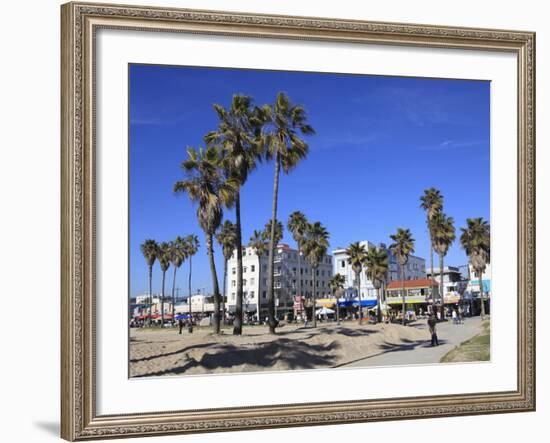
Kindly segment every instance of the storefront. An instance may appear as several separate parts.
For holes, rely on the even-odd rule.
[[[433,290],[438,299],[438,285],[436,281],[431,279],[420,279],[418,280],[393,281],[388,284],[386,291],[386,302],[392,312],[401,312],[403,307],[403,286],[405,290],[405,312],[414,312],[417,316],[428,312],[428,307]]]

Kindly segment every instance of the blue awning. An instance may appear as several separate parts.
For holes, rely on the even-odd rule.
[[[344,301],[339,301],[338,304],[339,307],[358,307],[359,305],[358,300],[346,300]],[[361,302],[361,307],[372,307],[377,305],[377,300],[375,299],[362,299]]]

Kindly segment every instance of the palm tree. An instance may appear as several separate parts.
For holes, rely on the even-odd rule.
[[[430,264],[431,278],[434,278],[433,262],[434,246],[433,231],[432,233],[431,223],[432,219],[443,209],[443,197],[441,193],[438,189],[432,187],[423,191],[425,193],[420,197],[421,203],[420,207],[426,211],[426,222],[428,227],[430,238]],[[435,295],[433,286],[431,286],[432,310],[435,314]]]
[[[405,277],[404,270],[405,266],[408,262],[409,257],[414,251],[414,243],[415,241],[409,229],[398,228],[396,234],[390,235],[391,240],[393,241],[389,248],[396,257],[399,264],[401,272],[402,294],[402,324],[405,325],[405,308],[406,304],[405,299],[406,294],[405,291]]]
[[[337,323],[339,326],[340,322],[339,307],[338,300],[339,294],[343,290],[345,282],[345,277],[341,274],[336,274],[329,280],[329,285],[336,299],[336,315]]]
[[[262,138],[262,144],[267,160],[274,160],[275,165],[271,220],[277,220],[277,212],[279,177],[281,168],[286,175],[298,164],[300,160],[306,157],[308,152],[308,145],[300,136],[300,134],[307,135],[314,134],[314,130],[307,122],[305,109],[301,106],[292,104],[287,95],[281,92],[277,94],[275,103],[271,106],[267,105],[263,106],[260,112],[263,121]],[[271,227],[268,266],[268,285],[267,289],[268,299],[268,312],[270,333],[275,333],[276,323],[274,312],[274,259],[275,237],[275,223]]]
[[[381,311],[381,306],[382,298],[380,290],[385,282],[388,269],[389,269],[388,255],[385,249],[376,247],[368,250],[365,259],[365,264],[367,276],[372,283],[377,292],[377,321],[381,322],[382,318]]]
[[[287,224],[287,228],[292,234],[293,238],[297,244],[298,254],[297,282],[297,293],[301,301],[302,294],[301,281],[302,283],[301,266],[301,248],[308,222],[307,219],[303,213],[299,211],[294,211],[289,217]]]
[[[151,325],[152,307],[152,272],[154,263],[158,256],[159,250],[158,245],[156,241],[151,239],[146,239],[142,245],[141,243],[140,249],[145,258],[148,267],[149,285],[149,304],[148,324]]]
[[[479,279],[481,310],[481,318],[485,319],[485,312],[483,288],[483,282],[482,277],[488,263],[490,263],[490,224],[482,218],[469,218],[467,221],[467,228],[461,228],[462,233],[460,240],[462,246],[469,258],[470,263],[477,274]]]
[[[362,324],[362,320],[363,316],[362,312],[361,293],[361,283],[360,278],[362,270],[366,257],[367,252],[364,245],[359,242],[355,242],[350,244],[346,251],[347,256],[348,254],[348,264],[350,264],[355,274],[355,281],[357,290],[359,309],[359,324]]]
[[[263,231],[254,230],[253,234],[250,238],[248,246],[254,249],[256,254],[258,257],[258,267],[259,275],[258,280],[261,281],[261,259],[267,251],[268,243],[265,239],[265,235]],[[260,294],[258,294],[257,313],[258,320],[260,323],[260,307],[261,303]]]
[[[165,327],[164,326],[164,311],[165,289],[165,280],[166,272],[170,266],[170,263],[172,254],[171,247],[170,243],[166,242],[162,242],[159,246],[159,254],[158,258],[160,266],[162,273],[161,308],[161,328]]]
[[[243,293],[242,238],[240,200],[240,189],[245,183],[250,173],[261,159],[261,153],[259,139],[259,132],[261,128],[261,123],[258,112],[252,109],[252,98],[247,95],[233,95],[229,110],[218,104],[212,105],[219,119],[219,124],[217,129],[208,133],[205,137],[205,142],[209,144],[215,144],[219,146],[223,156],[223,165],[226,176],[235,179],[238,183],[238,188],[235,195],[235,212],[236,216],[235,231],[235,245],[237,252],[237,270],[236,307],[233,333],[237,335],[242,334],[243,311],[242,313]]]
[[[186,180],[175,182],[174,189],[175,193],[185,192],[193,202],[197,202],[197,216],[199,224],[205,233],[207,252],[209,259],[214,297],[214,316],[213,329],[216,334],[220,334],[220,293],[214,257],[213,238],[223,219],[223,208],[232,206],[239,184],[235,179],[224,177],[222,170],[222,157],[220,152],[216,147],[210,146],[205,149],[196,150],[192,148],[187,148],[188,157],[181,165],[187,176]]]
[[[170,248],[170,259],[172,266],[174,270],[173,276],[172,295],[172,307],[171,311],[172,317],[172,321],[174,321],[175,307],[175,303],[176,275],[177,271],[187,257],[186,256],[185,243],[184,239],[177,235],[176,239],[169,244]]]
[[[192,258],[198,251],[199,245],[199,241],[197,235],[191,234],[186,236],[184,240],[184,246],[185,254],[189,260],[188,288],[188,292],[189,320],[189,332],[192,333],[193,331],[192,305],[191,301],[192,297]]]
[[[431,219],[431,230],[433,233],[433,246],[439,257],[440,278],[439,285],[439,290],[441,297],[441,312],[444,313],[444,258],[456,237],[453,217],[447,217],[444,213],[440,212]]]
[[[278,219],[275,224],[274,233],[274,241],[273,246],[275,252],[277,246],[283,237],[284,228],[282,223]],[[271,228],[272,224],[271,220],[266,223],[262,235],[265,242],[270,243],[270,238],[272,229]]]
[[[312,270],[312,282],[313,286],[312,297],[312,307],[313,327],[316,327],[316,317],[315,313],[316,305],[316,273],[321,260],[325,257],[329,244],[329,234],[325,227],[319,222],[308,223],[303,241],[303,249],[306,260],[310,263]]]
[[[231,258],[236,247],[237,236],[236,225],[230,221],[226,220],[217,234],[216,238],[222,249],[224,260],[224,277],[223,284],[222,307],[222,318],[225,322],[225,299],[227,295],[227,267],[229,259]],[[241,312],[242,310],[242,303],[241,305]]]

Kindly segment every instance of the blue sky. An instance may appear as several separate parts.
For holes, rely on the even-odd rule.
[[[285,91],[293,102],[304,105],[316,134],[307,138],[310,148],[309,156],[289,175],[281,175],[278,218],[285,223],[291,211],[300,210],[312,221],[321,221],[330,232],[331,249],[360,240],[390,243],[389,236],[399,227],[410,228],[416,241],[416,255],[429,259],[429,244],[424,213],[419,207],[419,198],[424,189],[433,186],[443,191],[445,212],[454,218],[458,231],[468,217],[490,217],[489,171],[490,151],[490,82],[475,81],[208,68],[130,65],[130,157],[130,294],[147,293],[147,267],[138,247],[147,237],[167,242],[177,235],[197,234],[202,245],[193,262],[193,287],[211,289],[211,280],[202,232],[196,220],[196,209],[186,196],[172,193],[173,184],[184,177],[179,165],[186,157],[186,146],[201,146],[203,135],[217,126],[217,118],[212,108],[213,102],[228,106],[233,94],[242,93],[254,97],[254,104],[272,103],[277,92]],[[261,229],[270,218],[274,163],[263,163],[251,176],[242,191],[243,242],[247,242],[254,229]],[[447,255],[446,264],[459,265],[468,261],[457,240]],[[180,270],[181,295],[187,295],[187,263]],[[218,275],[222,285],[223,260],[216,244]],[[154,273],[154,291],[160,291],[160,271],[157,264]],[[291,236],[285,231],[283,242],[293,244]],[[167,275],[167,292],[171,287],[172,270]],[[226,217],[234,221],[234,213],[226,210]]]

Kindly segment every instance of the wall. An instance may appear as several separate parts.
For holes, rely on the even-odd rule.
[[[59,413],[59,55],[59,2],[55,0],[30,0],[23,2],[4,2],[2,9],[3,22],[0,28],[3,60],[0,76],[0,116],[2,123],[0,134],[0,183],[2,207],[2,252],[0,256],[3,294],[31,294],[28,305],[39,306],[29,325],[14,316],[4,313],[0,322],[2,346],[0,372],[3,441],[14,442],[23,441],[38,442],[57,441]],[[464,0],[460,2],[390,0],[383,2],[360,2],[349,0],[334,2],[308,2],[304,0],[265,0],[258,2],[239,0],[150,0],[146,1],[132,0],[136,4],[155,3],[159,5],[362,19],[533,30],[537,32],[537,106],[539,122],[550,121],[550,36],[544,2],[525,0],[521,2]],[[436,435],[447,442],[480,441],[524,441],[531,434],[534,442],[544,440],[534,434],[546,431],[545,420],[550,414],[550,383],[544,375],[550,370],[550,356],[544,352],[545,338],[550,336],[550,322],[538,321],[538,413],[423,420],[232,433],[222,435],[225,441],[256,442],[314,441],[319,442],[358,440],[424,442]],[[538,174],[538,217],[540,226],[547,226],[549,221],[549,200],[542,190],[550,188],[550,174]],[[548,125],[538,124],[537,133],[539,172],[550,167],[549,150],[540,148],[550,146],[550,130]],[[139,441],[191,441],[199,443],[219,441],[221,435],[211,434],[188,437],[162,437]],[[548,251],[548,229],[538,231],[538,263],[550,262]],[[540,290],[537,309],[539,320],[550,310],[550,300]]]

